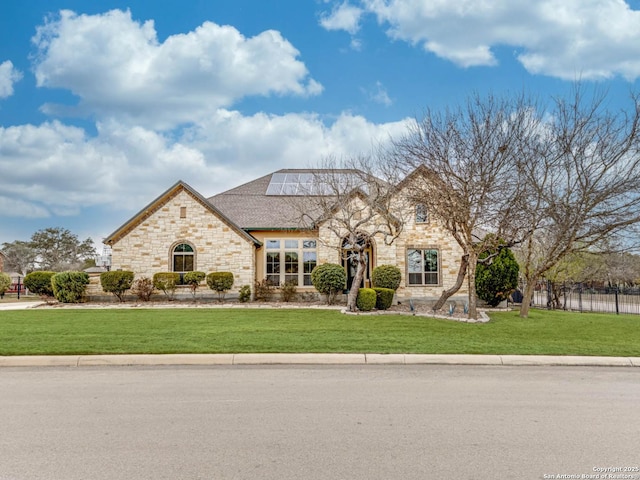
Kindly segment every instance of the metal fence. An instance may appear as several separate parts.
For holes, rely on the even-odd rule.
[[[597,312],[623,314],[635,314],[640,315],[640,288],[636,287],[632,288],[616,287],[595,288],[581,284],[569,284],[555,285],[550,282],[541,282],[534,292],[533,305],[537,307],[585,312]]]
[[[27,294],[23,281],[24,277],[20,276],[15,277],[11,277],[11,283],[9,287],[5,293],[12,294],[17,294],[19,299],[21,295]]]

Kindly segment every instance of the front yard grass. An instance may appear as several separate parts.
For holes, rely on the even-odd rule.
[[[488,324],[472,324],[414,316],[388,315],[345,315],[333,310],[303,309],[173,309],[37,309],[18,311],[0,311],[0,355],[72,354],[173,353],[321,353],[422,353],[445,354],[532,354],[610,356],[640,356],[640,317],[533,310],[529,319],[520,319],[517,312],[494,312]]]

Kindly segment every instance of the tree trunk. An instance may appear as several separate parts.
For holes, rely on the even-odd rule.
[[[433,310],[436,311],[440,310],[444,305],[447,300],[454,294],[459,291],[464,281],[468,265],[468,255],[463,255],[460,262],[460,266],[455,284],[448,290],[444,290],[440,297],[433,307]]]
[[[361,251],[362,252],[358,252],[358,266],[350,287],[349,292],[347,299],[347,307],[348,311],[353,312],[357,311],[357,298],[360,286],[364,277],[364,274],[367,263],[365,252]]]
[[[476,252],[472,250],[469,254],[469,258],[468,259],[469,263],[467,271],[468,287],[469,294],[468,305],[468,318],[476,320],[478,316],[477,309],[477,298],[475,284],[475,280],[478,256]]]
[[[522,318],[528,318],[528,314],[530,309],[531,302],[533,298],[533,295],[535,286],[535,282],[529,280],[531,279],[526,279],[526,284],[524,292],[519,316]]]

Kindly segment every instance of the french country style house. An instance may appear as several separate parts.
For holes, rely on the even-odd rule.
[[[172,271],[182,273],[196,270],[205,272],[226,271],[234,274],[234,287],[231,294],[237,293],[240,287],[264,280],[280,286],[289,281],[296,284],[298,292],[315,292],[311,282],[311,272],[315,266],[326,262],[342,264],[347,271],[350,283],[354,270],[350,258],[340,249],[347,244],[328,225],[327,219],[317,219],[311,226],[302,224],[295,200],[308,202],[309,212],[313,212],[313,200],[303,187],[310,184],[318,170],[283,169],[208,198],[180,180],[138,212],[103,241],[112,251],[111,268],[115,270],[131,270],[138,277],[151,277],[158,272]],[[443,290],[450,288],[455,282],[462,252],[455,240],[429,217],[428,206],[411,204],[409,213],[401,217],[403,223],[399,236],[390,244],[374,236],[368,247],[368,263],[363,286],[370,286],[371,271],[378,265],[390,264],[398,267],[404,276],[397,292],[398,300],[410,299],[423,300],[438,298]],[[464,296],[468,291],[463,287],[457,295]]]

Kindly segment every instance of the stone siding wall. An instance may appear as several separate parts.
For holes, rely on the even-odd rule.
[[[255,274],[254,244],[224,222],[186,191],[182,190],[125,236],[112,246],[112,269],[130,270],[136,274],[136,278],[146,276],[152,278],[154,273],[172,271],[172,249],[179,243],[187,243],[193,246],[195,251],[194,269],[207,273],[217,271],[231,271],[234,275],[234,287],[232,292],[236,292],[243,285],[252,285]]]
[[[404,226],[401,235],[390,245],[386,245],[381,235],[374,238],[373,247],[373,266],[388,264],[397,266],[402,271],[402,281],[397,293],[397,299],[401,301],[409,298],[428,301],[438,299],[443,290],[453,287],[457,277],[462,251],[453,237],[433,220],[426,223],[416,223],[415,219],[414,206],[405,206],[402,211],[398,211],[397,216],[403,219]],[[408,284],[407,265],[407,250],[412,248],[427,249],[437,249],[439,253],[439,264],[440,268],[438,285],[418,286]],[[325,226],[320,226],[319,234],[318,263],[341,263],[340,253],[335,247],[341,244],[341,239],[332,232]],[[468,287],[466,281],[455,297],[459,299],[468,295]]]

